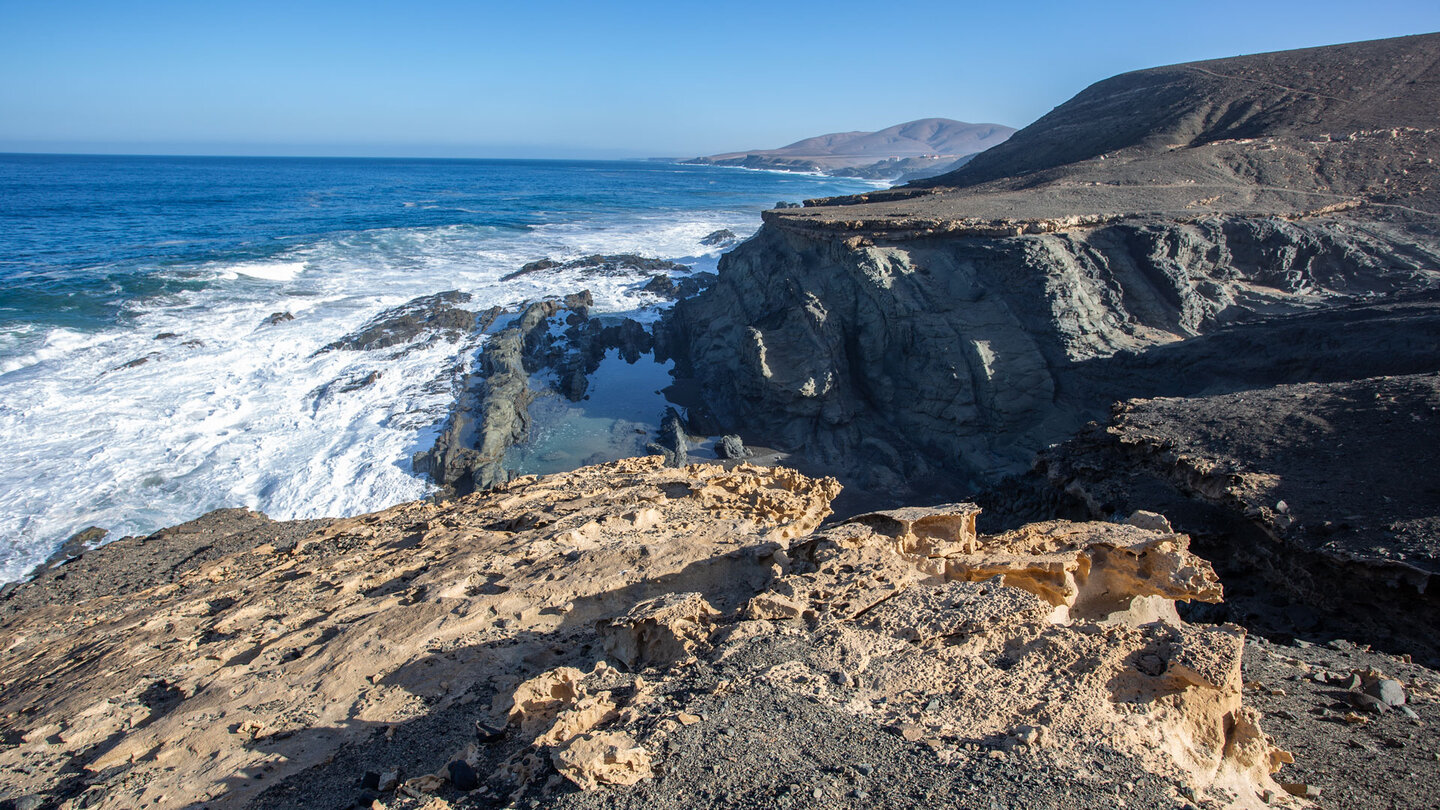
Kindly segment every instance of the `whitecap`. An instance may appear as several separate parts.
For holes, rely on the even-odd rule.
[[[282,282],[293,281],[299,274],[305,270],[305,263],[297,261],[287,262],[258,262],[228,265],[215,268],[221,277],[232,280],[240,276],[264,280]]]

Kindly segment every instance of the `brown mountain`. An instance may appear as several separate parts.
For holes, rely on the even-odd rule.
[[[949,170],[959,161],[1003,142],[1017,130],[1003,125],[986,123],[975,124],[943,118],[926,118],[897,125],[874,132],[857,131],[827,134],[804,139],[777,149],[764,149],[727,153],[691,159],[690,163],[801,171],[818,171],[836,175],[890,177],[919,173],[932,167],[938,172]]]

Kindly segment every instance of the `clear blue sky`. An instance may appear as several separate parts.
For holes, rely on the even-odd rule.
[[[584,157],[687,155],[776,146],[823,132],[879,128],[930,115],[1023,126],[1091,83],[1115,73],[1168,63],[1440,30],[1440,2],[1207,0],[1118,3],[1009,3],[773,0],[769,2],[448,2],[443,0],[310,2],[0,0],[0,151]]]

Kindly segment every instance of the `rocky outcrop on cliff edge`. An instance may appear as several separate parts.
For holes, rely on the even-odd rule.
[[[724,257],[717,285],[676,308],[657,342],[704,394],[693,404],[719,428],[802,454],[862,490],[890,494],[942,484],[965,491],[1027,468],[1038,450],[1067,437],[1123,397],[1232,390],[1243,382],[1226,371],[1225,346],[1246,345],[1243,385],[1265,384],[1267,362],[1279,382],[1350,379],[1440,369],[1435,344],[1372,328],[1386,352],[1307,328],[1286,330],[1287,320],[1333,313],[1337,324],[1376,323],[1349,310],[1408,300],[1429,335],[1438,319],[1431,296],[1440,286],[1440,202],[1434,158],[1440,155],[1440,34],[1141,71],[1099,83],[934,186],[811,202],[805,208],[768,211],[762,232]],[[1264,339],[1307,334],[1310,344]]]
[[[20,587],[25,609],[0,615],[0,799],[62,807],[574,807],[969,806],[995,798],[1009,806],[1298,806],[1278,781],[1294,759],[1266,735],[1244,692],[1245,632],[1236,626],[1191,626],[1178,617],[1176,601],[1219,601],[1223,591],[1211,568],[1159,515],[1139,514],[1128,523],[1048,521],[993,536],[978,533],[972,504],[887,511],[822,528],[839,484],[778,468],[667,467],[653,456],[515,482],[447,503],[413,502],[368,515],[291,529],[253,516],[218,515],[165,538],[128,538],[93,551],[73,575],[95,586],[59,593],[39,583]],[[202,548],[209,528],[229,533],[239,520],[246,537],[218,555],[147,554],[152,573],[144,587],[106,592],[104,568],[157,543],[165,553],[186,537]],[[1387,665],[1428,718],[1435,711],[1421,673]]]

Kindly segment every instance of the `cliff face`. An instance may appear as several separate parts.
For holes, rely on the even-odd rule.
[[[942,479],[963,490],[1027,467],[1038,449],[1063,438],[1125,396],[1195,393],[1270,380],[1344,379],[1440,368],[1440,352],[1343,311],[1440,289],[1435,155],[1439,155],[1440,35],[1160,68],[1101,82],[930,189],[908,188],[769,212],[762,232],[722,259],[720,280],[710,291],[677,307],[659,343],[697,383],[717,426],[800,452],[871,492],[898,492],[903,481],[924,488]],[[1337,328],[1358,330],[1387,350],[1289,322],[1317,309],[1335,313]],[[1439,315],[1419,302],[1421,330],[1433,334]],[[1242,343],[1252,354],[1226,356]]]
[[[723,259],[719,283],[706,294],[676,307],[663,348],[680,358],[680,373],[693,375],[708,395],[708,406],[724,428],[805,453],[848,472],[861,487],[880,488],[942,472],[962,476],[961,486],[975,486],[1027,467],[1037,450],[1071,433],[1122,395],[1192,393],[1255,370],[1256,357],[1238,357],[1228,369],[1222,341],[1170,348],[1165,363],[1139,361],[1135,354],[1216,331],[1281,330],[1281,316],[1436,287],[1436,241],[1417,251],[1414,233],[1332,217],[1301,220],[1214,217],[1191,223],[1137,222],[1010,238],[928,238],[873,242],[789,229],[777,221]],[[1307,344],[1279,343],[1258,347],[1280,376],[1305,379],[1304,356],[1324,351],[1329,374],[1357,376],[1422,370],[1440,359],[1422,345],[1395,345],[1397,351],[1376,355],[1369,344],[1343,341],[1332,347],[1322,330],[1310,330]],[[1421,316],[1429,333],[1440,324],[1440,312]],[[1191,367],[1203,361],[1206,373],[1196,378]]]

